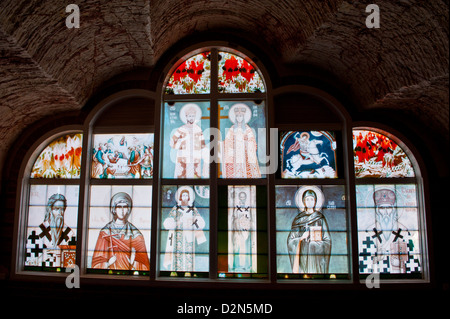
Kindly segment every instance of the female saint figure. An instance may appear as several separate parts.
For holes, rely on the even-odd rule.
[[[299,212],[294,219],[291,227],[291,231],[288,236],[287,245],[293,274],[294,273],[327,273],[328,269],[331,249],[331,240],[326,219],[320,211],[324,200],[323,192],[315,186],[307,186],[299,189],[296,194],[295,199]]]
[[[102,228],[99,234],[92,260],[92,268],[105,269],[136,270],[149,270],[149,260],[146,249],[144,237],[142,234],[128,219],[132,209],[132,199],[127,193],[119,192],[112,197],[110,203],[110,208],[113,218],[109,223]]]
[[[242,103],[237,103],[230,108],[229,113],[229,119],[233,124],[227,133],[223,145],[224,149],[223,172],[224,177],[229,178],[260,178],[261,176],[257,155],[257,144],[255,135],[252,128],[247,124],[251,118],[251,111],[249,107]]]

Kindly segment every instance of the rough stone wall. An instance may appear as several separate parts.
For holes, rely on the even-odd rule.
[[[381,13],[381,29],[369,29],[365,27],[365,7],[374,1],[310,0],[305,1],[237,0],[144,0],[128,1],[118,0],[104,1],[84,0],[74,1],[81,9],[81,29],[67,29],[65,25],[67,0],[2,0],[0,4],[0,172],[5,154],[26,126],[49,115],[68,110],[80,110],[101,85],[116,75],[138,68],[151,68],[173,44],[187,36],[206,31],[230,30],[254,39],[260,39],[261,46],[269,48],[280,58],[276,61],[280,76],[296,76],[288,71],[299,69],[291,66],[310,65],[333,74],[361,110],[383,108],[402,110],[422,121],[425,126],[448,139],[448,0],[405,0],[397,1],[377,0]]]

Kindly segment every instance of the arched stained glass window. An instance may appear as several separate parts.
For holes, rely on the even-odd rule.
[[[174,68],[166,83],[163,99],[162,160],[161,224],[160,259],[160,275],[225,277],[252,277],[267,276],[267,243],[260,239],[262,229],[267,229],[266,220],[267,179],[263,169],[266,152],[267,126],[265,85],[261,73],[251,59],[238,51],[212,47],[195,54],[188,54]],[[212,243],[217,243],[217,247],[211,247]],[[183,216],[192,216],[188,220]],[[218,179],[223,180],[218,186]]]
[[[375,273],[386,279],[428,279],[428,267],[422,177],[418,163],[406,142],[389,132],[373,128],[354,128],[350,137],[347,133],[352,120],[342,106],[325,92],[306,86],[290,85],[272,90],[263,66],[256,63],[251,54],[221,46],[208,46],[188,53],[166,68],[165,79],[158,94],[144,90],[130,90],[105,99],[88,115],[83,130],[61,130],[30,152],[24,165],[17,244],[17,274],[45,273],[61,277],[67,268],[79,264],[82,277],[113,278],[130,276],[141,281],[175,283],[173,279],[211,281],[231,279],[258,279],[267,283],[303,283],[312,279],[324,282],[356,282]]]
[[[93,125],[93,133],[91,137],[91,147],[87,161],[90,166],[88,212],[86,220],[87,229],[85,238],[86,242],[85,265],[87,274],[107,274],[113,276],[131,275],[135,276],[148,277],[150,270],[152,204],[154,169],[154,143],[153,118],[146,118],[146,115],[153,114],[153,103],[144,95],[117,101],[108,107]],[[141,123],[132,115],[138,114]],[[117,119],[121,119],[121,124],[117,124]],[[126,130],[122,126],[129,126]]]
[[[79,181],[81,170],[82,141],[83,135],[79,133],[71,133],[57,137],[45,146],[33,163],[30,174],[28,204],[24,213],[26,217],[26,225],[23,235],[26,239],[24,243],[22,261],[23,269],[55,272],[74,265],[76,256],[79,195]]]
[[[400,140],[388,133],[372,129],[354,129],[353,134],[353,142],[356,183],[359,260],[359,272],[363,275],[375,273],[379,274],[386,278],[423,278],[424,262],[423,252],[424,234],[424,227],[422,205],[420,201],[418,183],[412,162],[408,154],[411,154]]]

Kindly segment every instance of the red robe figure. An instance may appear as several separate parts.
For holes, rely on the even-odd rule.
[[[146,249],[144,237],[140,231],[132,224],[127,220],[132,210],[132,198],[126,193],[121,192],[116,194],[111,198],[110,209],[114,219],[104,227],[100,231],[93,256],[92,263],[92,268],[101,269],[134,270],[149,270],[149,260]]]

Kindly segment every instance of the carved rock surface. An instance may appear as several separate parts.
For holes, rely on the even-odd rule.
[[[278,76],[288,77],[305,64],[328,72],[338,79],[339,85],[351,98],[354,103],[361,111],[380,108],[396,109],[417,118],[423,125],[448,140],[448,1],[438,0],[377,1],[381,12],[381,29],[368,29],[365,25],[366,7],[371,1],[311,0],[301,1],[243,0],[143,0],[77,1],[81,12],[80,29],[67,29],[65,25],[67,1],[59,0],[2,0],[0,7],[0,170],[7,152],[25,127],[51,114],[81,109],[92,95],[107,81],[117,75],[140,68],[152,68],[161,56],[175,43],[187,36],[206,31],[229,30],[253,39],[260,39],[260,45],[275,53]]]

